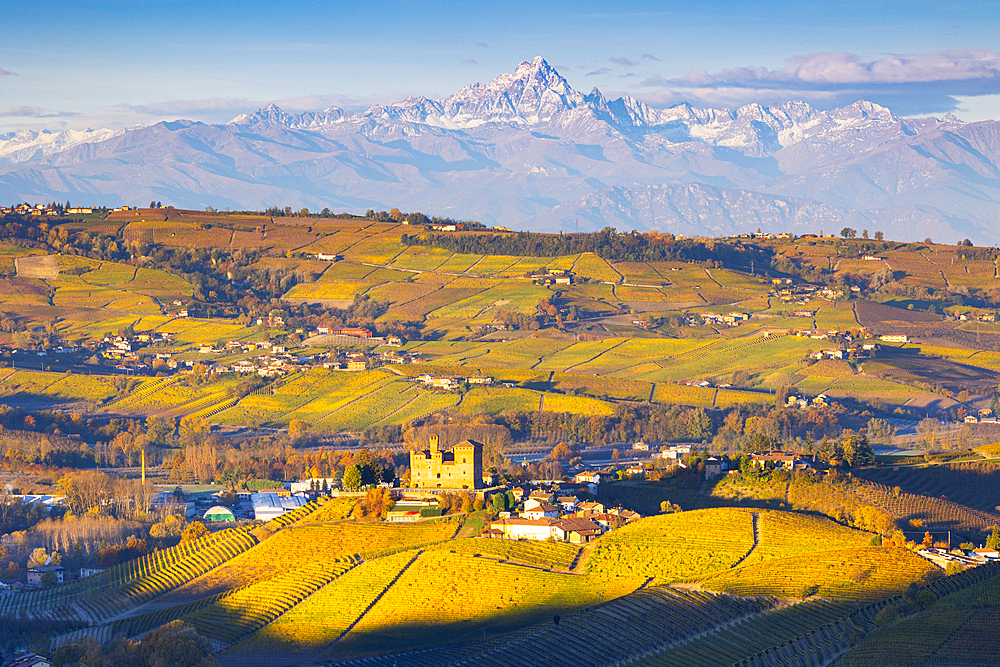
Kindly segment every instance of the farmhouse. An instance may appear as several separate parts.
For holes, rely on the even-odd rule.
[[[576,496],[565,496],[563,497],[558,497],[557,500],[558,504],[562,507],[564,511],[569,512],[573,512],[576,506],[579,501]]]
[[[34,653],[27,653],[20,656],[12,662],[7,663],[7,667],[51,667],[51,661],[47,658]]]
[[[557,521],[549,518],[537,519],[527,519],[507,518],[492,522],[489,526],[491,534],[508,539],[517,539],[546,540],[555,537],[556,531],[555,525]]]
[[[50,571],[54,572],[58,583],[64,583],[64,567],[57,565],[48,565],[30,568],[27,572],[27,582],[29,586],[41,586],[41,581],[42,577],[46,572]]]
[[[765,467],[769,464],[776,464],[787,470],[799,469],[812,467],[811,463],[800,458],[792,454],[788,454],[780,451],[773,451],[760,454],[752,454],[752,463],[759,467]]]
[[[705,462],[704,469],[705,478],[710,480],[728,470],[728,459],[724,458],[711,457]]]
[[[455,446],[449,451],[439,450],[439,439],[437,435],[430,435],[429,449],[410,452],[411,482],[412,488],[458,488],[475,489],[484,488],[482,461],[483,444],[469,439]]]
[[[559,511],[560,507],[544,503],[529,500],[525,504],[525,510],[522,517],[531,519],[554,518],[558,518]]]
[[[461,383],[462,379],[454,376],[437,376],[426,374],[421,376],[424,384],[433,387],[447,389],[452,389],[457,387]]]
[[[580,473],[574,476],[574,483],[579,484],[600,484],[602,477],[602,471],[589,471],[587,472]]]
[[[600,525],[589,519],[577,517],[566,517],[554,523],[554,536],[558,539],[566,542],[575,543],[589,543],[604,532],[604,528]]]

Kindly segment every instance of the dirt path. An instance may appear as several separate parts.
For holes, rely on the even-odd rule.
[[[591,542],[586,544],[581,548],[568,571],[574,574],[584,574],[585,565],[595,547],[595,543]]]

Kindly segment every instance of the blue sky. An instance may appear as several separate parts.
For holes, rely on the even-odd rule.
[[[840,106],[862,97],[884,104],[901,115],[942,115],[951,111],[964,120],[1000,117],[1000,15],[994,2],[867,1],[811,2],[593,2],[586,0],[543,2],[259,2],[92,0],[85,3],[4,0],[0,44],[0,133],[19,129],[113,127],[178,118],[222,122],[272,101],[290,110],[317,110],[335,104],[360,111],[369,104],[397,101],[410,94],[446,96],[472,81],[485,81],[541,54],[577,88],[587,93],[595,85],[611,97],[627,93],[660,107],[686,100],[698,106],[734,106],[802,98],[818,107]]]

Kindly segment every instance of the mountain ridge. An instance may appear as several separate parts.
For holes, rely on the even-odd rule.
[[[627,95],[610,101],[597,89],[581,94],[541,57],[537,57],[485,83],[473,83],[440,100],[416,96],[356,113],[337,107],[291,115],[272,103],[220,126],[183,120],[130,129],[0,136],[0,199],[68,199],[113,204],[158,200],[192,208],[341,207],[355,211],[398,207],[516,227],[555,231],[580,224],[710,234],[715,229],[785,231],[792,219],[776,210],[778,200],[798,211],[797,229],[810,219],[816,228],[865,223],[900,238],[963,235],[983,244],[1000,240],[992,222],[1000,215],[1000,121],[961,122],[954,118],[898,118],[887,108],[865,101],[824,112],[798,100],[772,105],[747,104],[736,109],[700,109],[684,103],[659,110]]]

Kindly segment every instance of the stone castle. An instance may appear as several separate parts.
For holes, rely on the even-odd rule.
[[[439,440],[437,435],[431,435],[429,441],[429,449],[410,452],[411,488],[478,489],[484,488],[482,459],[483,445],[477,441],[466,440],[445,451],[439,450]]]

